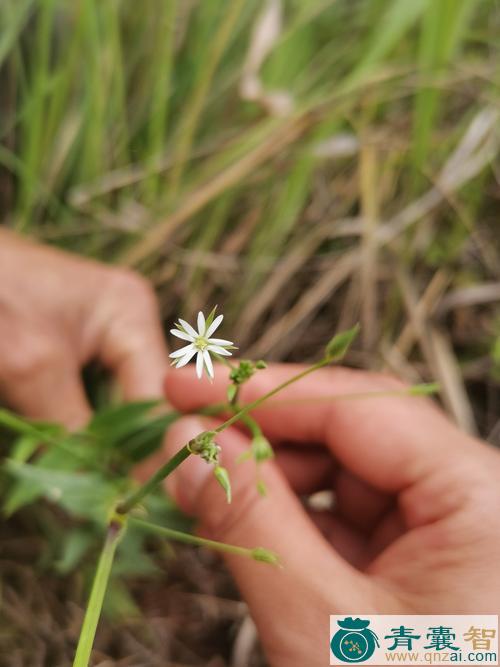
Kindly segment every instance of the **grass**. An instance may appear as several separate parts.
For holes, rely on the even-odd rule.
[[[217,303],[227,316],[227,326],[245,354],[272,359],[312,359],[331,334],[361,321],[363,335],[348,360],[356,366],[394,372],[411,382],[438,380],[445,408],[462,427],[500,444],[498,413],[500,365],[500,243],[498,234],[499,150],[498,36],[500,7],[494,0],[233,0],[229,2],[156,0],[140,3],[129,0],[4,0],[0,4],[0,209],[4,224],[64,248],[144,272],[156,285],[166,323]]]
[[[310,353],[323,337],[324,319],[350,326],[359,317],[365,326],[363,366],[391,368],[404,375],[434,376],[437,368],[421,353],[426,344],[418,339],[397,364],[393,345],[408,317],[404,293],[383,275],[387,263],[406,265],[418,302],[438,267],[449,266],[454,275],[447,289],[498,280],[498,247],[487,247],[493,201],[498,136],[494,122],[462,161],[459,152],[442,182],[443,170],[481,110],[498,106],[496,29],[500,12],[490,0],[392,0],[236,1],[224,3],[151,0],[145,8],[133,2],[5,0],[0,7],[0,73],[3,91],[0,160],[4,221],[17,229],[99,259],[140,269],[156,283],[167,321],[181,309],[186,315],[206,304],[220,303],[242,344],[255,353],[279,358]],[[487,354],[499,332],[494,316],[485,327],[481,343],[465,356]],[[409,213],[413,219],[391,235],[391,222]],[[470,247],[480,244],[479,261],[470,263]],[[308,345],[301,347],[299,340],[313,322]],[[259,91],[248,94],[248,79],[252,78]]]

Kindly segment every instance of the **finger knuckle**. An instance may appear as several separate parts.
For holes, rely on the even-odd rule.
[[[24,338],[21,336],[12,347],[10,354],[3,356],[0,373],[9,383],[22,384],[29,381],[35,375],[40,374],[56,364],[59,353],[56,346],[43,338],[32,337]]]

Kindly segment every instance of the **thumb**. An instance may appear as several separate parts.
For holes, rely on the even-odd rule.
[[[213,477],[211,467],[198,457],[190,456],[167,481],[168,490],[186,512],[197,515],[200,521],[200,530],[212,539],[247,547],[263,547],[277,553],[283,565],[280,569],[232,555],[224,556],[254,617],[264,643],[284,645],[276,635],[285,631],[290,645],[290,626],[296,626],[299,638],[306,632],[303,603],[306,599],[308,607],[322,613],[320,624],[328,621],[328,617],[335,609],[366,608],[368,582],[362,574],[355,570],[334,551],[314,526],[278,468],[270,461],[262,465],[259,476],[265,484],[269,494],[263,498],[256,489],[255,467],[249,462],[239,464],[235,461],[250,445],[249,439],[238,430],[229,428],[218,435],[217,442],[222,450],[221,458],[230,475],[233,494],[231,506],[227,504],[224,493]],[[184,417],[169,428],[167,446],[171,455],[196,435],[217,425],[217,421],[195,417]],[[275,621],[286,613],[286,626]]]

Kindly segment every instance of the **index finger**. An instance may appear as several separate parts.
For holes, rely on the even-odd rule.
[[[384,492],[397,492],[415,483],[439,466],[448,467],[451,454],[456,457],[461,448],[469,450],[471,439],[456,428],[429,400],[406,395],[382,395],[405,387],[392,378],[366,372],[337,367],[318,371],[289,386],[263,406],[252,412],[268,437],[279,441],[324,443],[344,467]],[[194,411],[204,406],[225,400],[227,373],[219,368],[212,384],[205,380],[197,381],[191,369],[187,368],[170,373],[166,381],[167,395],[175,406],[184,411]],[[253,401],[303,369],[299,365],[278,364],[258,373],[243,387],[241,403]]]

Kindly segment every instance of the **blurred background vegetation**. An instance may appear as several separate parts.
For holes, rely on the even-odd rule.
[[[438,380],[444,406],[461,427],[500,443],[498,415],[500,367],[500,240],[498,216],[500,191],[499,66],[500,4],[492,0],[88,0],[0,0],[0,211],[3,223],[39,239],[108,262],[140,270],[154,282],[166,321],[218,303],[228,320],[226,328],[246,355],[271,359],[310,359],[334,331],[362,322],[362,337],[348,359],[355,366],[393,371],[409,381]],[[209,662],[210,650],[185,649],[181,664],[239,665],[244,637],[238,648],[216,646],[221,662]],[[200,597],[205,628],[231,628],[231,614],[243,614],[237,601],[216,608]],[[119,665],[166,664],[152,657]],[[48,615],[57,627],[60,608]]]

